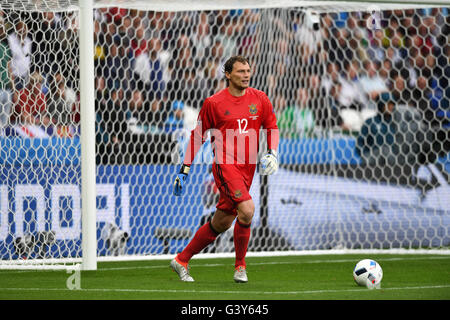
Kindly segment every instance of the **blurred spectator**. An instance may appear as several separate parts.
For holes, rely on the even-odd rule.
[[[366,58],[363,51],[362,45],[367,38],[368,40],[369,30],[367,27],[368,18],[364,19],[358,12],[354,12],[349,14],[347,21],[347,27],[350,33],[350,37],[356,41],[359,44],[357,50],[359,51],[358,56],[362,61]]]
[[[149,132],[153,134],[157,134],[161,133],[165,131],[165,127],[164,123],[169,116],[170,111],[168,111],[163,100],[156,98],[150,98],[150,109],[147,114],[147,119],[149,127],[148,133]]]
[[[94,57],[96,72],[98,73],[102,72],[103,67],[104,67],[106,51],[106,46],[103,33],[101,30],[101,25],[99,21],[94,21]]]
[[[322,78],[321,85],[322,89],[324,90],[324,94],[328,96],[329,95],[334,84],[340,81],[340,76],[339,67],[337,63],[333,62],[328,62],[327,64],[326,71]]]
[[[150,43],[149,55],[150,61],[150,65],[151,71],[149,84],[146,89],[152,91],[154,95],[160,99],[165,89],[166,84],[164,79],[165,79],[166,70],[165,69],[165,62],[162,60],[167,58],[162,53],[162,49],[160,40],[156,38],[152,38],[149,43]]]
[[[165,162],[170,160],[170,150],[173,148],[171,134],[163,131],[163,122],[167,117],[162,102],[158,97],[151,96],[147,100],[141,91],[136,89],[130,95],[127,100],[130,101],[129,106],[130,116],[127,121],[128,126],[126,142],[127,148],[127,154],[131,163],[156,163]]]
[[[307,104],[308,100],[308,92],[306,88],[300,88],[297,92],[295,103],[292,105],[286,105],[285,99],[281,96],[276,97],[274,105],[280,106],[281,110],[281,113],[278,118],[278,124],[281,136],[287,138],[296,138],[308,136],[311,136],[315,127],[315,120],[313,111],[309,109]]]
[[[32,36],[33,43],[32,45],[33,65],[39,66],[40,70],[44,77],[59,70],[60,70],[60,62],[64,61],[64,57],[60,39],[60,34],[63,30],[62,20],[58,13],[48,12],[37,13],[32,15],[32,24],[30,27],[30,32]]]
[[[157,39],[153,38],[150,40],[146,39],[145,35],[145,31],[143,27],[139,27],[137,30],[136,39],[133,39],[132,44],[134,59],[132,63],[132,66],[134,73],[135,86],[133,88],[150,90],[155,94],[157,94],[160,98],[164,90],[165,84],[163,79],[164,73],[162,64],[158,56],[158,52],[161,47],[160,43]]]
[[[11,123],[18,123],[24,125],[42,125],[47,126],[52,122],[47,112],[47,107],[46,98],[42,91],[43,76],[36,71],[29,76],[29,80],[27,86],[18,92],[18,100],[16,104],[15,109],[11,117]]]
[[[344,75],[343,77],[340,77],[340,82],[342,86],[340,95],[339,96],[339,102],[341,107],[359,110],[362,108],[362,104],[363,102],[360,88],[359,77],[359,64],[356,60],[345,64]]]
[[[170,117],[161,99],[150,93],[147,97],[140,89],[136,89],[130,93],[127,99],[129,101],[128,106],[128,114],[127,118],[128,126],[128,132],[134,135],[144,135],[148,133],[152,134],[164,132],[166,122]]]
[[[345,76],[340,78],[340,90],[337,101],[338,105],[339,113],[343,121],[342,126],[344,130],[353,131],[359,131],[366,116],[362,112],[365,106],[365,99],[364,94],[361,89],[361,86],[359,82],[359,66],[357,61],[354,61],[345,65]]]
[[[306,20],[306,14],[296,17],[296,20],[293,25],[294,29],[294,36],[299,46],[302,58],[305,62],[309,61],[309,57],[315,54],[319,50],[323,40],[322,33],[321,29],[315,30]]]
[[[165,90],[165,84],[170,81],[170,74],[168,70],[168,66],[170,58],[172,53],[167,49],[164,48],[161,40],[155,36],[150,39],[150,50],[151,54],[155,54],[153,59],[159,61],[159,68],[162,72],[162,78],[158,80],[163,85],[160,86],[161,90]]]
[[[192,48],[192,43],[189,37],[185,34],[181,34],[178,39],[176,46],[173,51],[174,55],[176,71],[182,72],[187,69],[195,68],[197,62],[194,55]],[[215,54],[214,47],[211,52],[212,56]],[[218,45],[218,41],[215,41],[215,46]],[[223,51],[220,52],[223,53]]]
[[[217,44],[218,41],[223,47],[223,57],[230,57],[237,54],[237,51],[239,47],[237,38],[236,33],[236,26],[237,18],[232,18],[228,15],[224,20],[223,24],[219,27],[219,33],[215,36],[214,40]]]
[[[224,79],[223,74],[218,63],[210,60],[205,65],[203,69],[203,73],[201,77],[201,81],[200,88],[205,92],[202,94],[203,98],[211,95],[218,90],[220,81]]]
[[[424,159],[421,153],[422,147],[421,142],[416,141],[417,133],[420,132],[420,118],[415,117],[408,108],[403,111],[397,110],[395,103],[388,95],[379,100],[378,105],[378,112],[375,117],[367,119],[364,123],[357,139],[356,150],[361,158],[363,166],[367,169],[365,174],[380,181],[385,181],[390,183],[407,185],[419,189],[421,199],[428,191],[437,186],[437,182],[435,178],[430,182],[416,176],[419,166],[424,163]]]
[[[182,102],[184,101],[176,100],[172,102],[171,106],[171,110],[168,117],[166,121],[166,127],[168,131],[173,131],[177,129],[181,129],[183,128],[184,120],[184,115],[183,110],[185,106],[186,105]]]
[[[437,75],[438,81],[436,85],[443,89],[450,87],[449,81],[450,79],[450,65],[448,62],[448,58],[450,55],[450,44],[446,43],[447,38],[444,39],[441,47],[438,49],[440,50],[436,50],[436,57],[435,74]],[[450,24],[447,30],[450,31]]]
[[[134,29],[132,25],[132,20],[130,16],[126,16],[122,18],[122,19],[118,29],[118,37],[121,41],[121,44],[125,47],[129,47],[133,38],[134,38]]]
[[[427,145],[427,162],[434,162],[437,157],[445,157],[450,151],[450,109],[449,105],[450,97],[450,90],[448,87],[443,89],[438,88],[434,89],[440,91],[439,96],[429,87],[427,80],[423,77],[418,77],[417,86],[413,91],[413,96],[419,111],[421,112],[423,122],[427,131],[424,139]]]
[[[131,93],[129,97],[127,97],[128,103],[128,108],[130,116],[127,120],[129,124],[128,130],[133,134],[137,134],[146,133],[148,126],[147,120],[147,115],[149,111],[148,104],[145,102],[143,92],[138,89],[134,89]]]
[[[61,73],[65,78],[67,85],[74,90],[78,95],[79,89],[80,69],[78,64],[79,58],[79,37],[78,16],[76,12],[70,11],[72,12],[60,13],[63,20],[63,32],[60,33],[61,49],[58,55],[64,57],[60,60],[58,60],[59,67],[57,71]]]
[[[18,21],[15,26],[15,32],[9,33],[8,40],[9,44],[12,55],[11,65],[12,75],[14,83],[14,87],[17,91],[23,89],[28,81],[29,74],[31,69],[31,64],[32,42],[31,38],[28,35],[28,29],[25,23],[21,21]]]
[[[109,99],[103,107],[96,109],[96,130],[97,152],[97,163],[108,164],[122,163],[126,160],[125,147],[127,143],[126,139],[127,129],[128,131],[127,125],[128,109],[124,102],[125,97],[122,89],[112,89]]]
[[[390,83],[390,79],[389,77],[390,73],[393,69],[393,65],[391,60],[388,59],[390,58],[386,58],[378,71],[379,76],[384,79],[385,79],[385,83],[389,88]]]
[[[144,89],[152,91],[156,95],[160,98],[165,88],[165,84],[163,79],[164,73],[162,65],[159,59],[156,51],[152,50],[148,58],[144,62],[143,59],[139,59],[143,64],[139,64],[137,59],[135,68],[142,67],[140,74],[140,80],[142,80],[143,84],[142,88],[139,84],[138,87],[139,89]],[[140,57],[147,57],[143,53]]]
[[[76,108],[75,104],[77,99],[74,90],[68,87],[64,78],[61,73],[56,73],[52,79],[50,84],[49,91],[49,97],[47,105],[47,111],[52,121],[52,123],[59,127],[68,126],[74,123],[73,120],[74,110],[75,112]]]
[[[102,109],[106,107],[106,104],[109,98],[109,92],[107,87],[105,78],[101,75],[97,75],[95,79],[95,98],[96,110]]]
[[[325,104],[325,99],[321,95],[320,78],[318,74],[312,73],[303,84],[300,85],[300,90],[295,93],[299,94],[295,97],[297,105],[303,109],[305,109],[305,114],[303,111],[302,113],[305,118],[301,121],[305,121],[309,117],[307,109],[313,112],[313,117],[317,125],[323,125],[324,119],[327,118],[328,110]],[[310,132],[310,125],[304,125],[308,134],[312,133]]]
[[[339,70],[339,66],[334,62],[329,62],[324,76],[321,82],[321,95],[325,96],[325,101],[323,108],[322,116],[316,119],[316,123],[323,128],[331,129],[337,127],[341,127],[347,131],[347,127],[343,127],[343,121],[339,113],[340,105],[339,101],[339,97],[341,90],[342,86],[340,82],[341,78]]]
[[[9,124],[9,119],[11,111],[12,101],[12,86],[10,78],[10,69],[11,53],[7,39],[7,36],[4,23],[1,17],[0,26],[0,128],[1,128]]]
[[[211,34],[210,26],[208,18],[208,14],[205,12],[200,12],[198,19],[198,23],[194,31],[190,36],[190,40],[195,48],[195,54],[196,58],[199,62],[200,65],[204,65],[209,55],[209,51],[213,41],[213,38]]]
[[[218,66],[218,71],[217,69],[216,73],[219,74],[223,75],[223,65],[225,64],[226,58],[224,55],[224,47],[221,43],[221,42],[216,39],[212,47],[211,52],[211,60],[216,64],[214,65]]]
[[[257,29],[257,24],[259,23],[261,16],[261,11],[256,9],[244,9],[243,19],[241,21],[242,28],[240,29],[239,40],[240,45],[239,48],[239,54],[245,56],[249,56],[257,54],[261,49],[260,43],[257,37],[258,35],[256,31]]]
[[[108,8],[98,8],[94,10],[94,21],[96,21],[100,23],[109,22],[108,20],[107,13]]]
[[[349,46],[347,39],[350,35],[349,30],[343,29],[334,28],[329,31],[327,39],[325,37],[324,45],[325,49],[328,53],[329,61],[337,63],[340,68],[343,69],[352,61],[354,57],[354,53]]]
[[[268,86],[267,90],[275,96],[283,95],[287,99],[293,100],[295,96],[295,90],[299,85],[299,79],[296,77],[292,77],[292,74],[304,73],[310,75],[303,81],[310,81],[310,90],[317,90],[320,81],[315,81],[316,72],[317,70],[315,64],[311,61],[316,57],[311,54],[308,58],[311,65],[308,64],[304,65],[301,62],[302,67],[296,67],[292,58],[289,41],[285,39],[279,39],[273,42],[274,47],[277,53],[272,59],[269,64],[271,70],[268,74],[266,84]],[[293,89],[291,90],[284,90],[288,87]],[[302,83],[300,86],[304,86]]]
[[[385,57],[386,54],[382,44],[384,33],[382,29],[372,30],[372,36],[369,42],[369,44],[366,50],[368,58],[372,61],[375,62],[381,63],[384,61]]]
[[[405,37],[403,28],[399,25],[396,17],[391,17],[391,23],[386,30],[387,39],[383,39],[384,43],[384,46],[386,50],[386,57],[389,57],[390,61],[394,64],[396,64],[406,57],[408,53],[405,44]]]
[[[432,55],[431,54],[427,56],[425,60],[425,64],[422,69],[421,76],[423,76],[427,79],[428,83],[428,84],[432,89],[436,89],[437,88],[440,81],[439,81],[442,75],[442,69],[436,67],[436,58]]]
[[[111,8],[107,8],[104,13],[108,22],[111,22],[116,24],[119,25],[124,17],[126,17],[128,13],[128,11],[126,8],[112,7]]]
[[[108,47],[113,43],[115,38],[117,37],[118,31],[118,25],[114,23],[106,23],[102,25],[102,30],[104,33],[104,39],[105,43],[107,46]]]
[[[105,61],[104,66],[101,71],[103,75],[106,80],[106,84],[108,88],[114,88],[119,86],[123,89],[127,89],[128,85],[129,77],[129,59],[126,55],[125,50],[122,46],[119,45],[118,41],[116,41],[110,45]]]
[[[143,26],[139,26],[137,29],[131,42],[131,47],[134,58],[138,57],[143,53],[147,52],[149,48],[148,45],[148,39],[147,41],[145,30]]]
[[[390,162],[383,156],[395,156],[399,154],[398,146],[395,145],[395,137],[396,131],[395,124],[392,119],[392,114],[396,104],[392,101],[385,102],[381,101],[378,107],[378,112],[376,116],[368,119],[364,122],[357,140],[357,150],[363,161],[365,163],[372,166],[379,165],[386,165],[386,162]]]
[[[204,82],[195,69],[184,69],[179,74],[179,78],[176,78],[168,84],[167,88],[171,94],[170,95],[170,100],[177,100],[181,101],[188,106],[196,109],[200,108],[206,93],[207,93],[209,88],[202,87],[202,83]]]
[[[430,35],[428,28],[422,24],[418,24],[420,25],[417,28],[417,32],[416,34],[412,36],[412,42],[414,47],[417,48],[421,56],[426,57],[432,52],[434,39],[434,35]]]
[[[423,119],[426,123],[430,124],[430,122],[434,120],[435,116],[433,111],[430,109],[431,104],[432,92],[429,86],[426,77],[420,76],[417,80],[416,85],[412,91],[412,101],[413,105],[419,109],[423,114],[424,118]]]
[[[364,74],[359,77],[359,82],[362,88],[363,93],[365,94],[365,98],[370,102],[376,101],[380,94],[389,90],[386,83],[388,81],[377,74],[377,69],[381,68],[374,63],[374,62],[367,60],[363,62],[363,70]]]
[[[390,74],[392,81],[392,88],[391,90],[392,96],[395,101],[397,105],[410,105],[418,100],[412,99],[411,92],[407,86],[406,80],[403,77],[397,70],[392,70]],[[415,97],[418,99],[420,97]]]

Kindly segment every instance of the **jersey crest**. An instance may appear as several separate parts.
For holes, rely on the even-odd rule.
[[[250,105],[249,106],[249,112],[251,115],[255,115],[258,111],[256,104],[252,104]]]

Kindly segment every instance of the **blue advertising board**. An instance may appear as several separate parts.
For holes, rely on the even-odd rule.
[[[340,244],[346,247],[427,246],[449,246],[450,188],[444,181],[424,199],[420,199],[416,190],[400,186],[389,186],[342,178],[291,172],[282,169],[269,179],[269,226],[283,235],[295,249],[301,250],[330,248]],[[51,230],[55,236],[55,241],[51,245],[45,257],[79,257],[81,253],[81,196],[80,185],[81,169],[79,161],[80,148],[78,139],[42,139],[0,138],[0,259],[18,259],[15,241],[28,235]],[[180,166],[176,165],[97,165],[97,234],[99,255],[111,255],[103,230],[112,224],[130,236],[122,253],[145,255],[177,252],[182,249],[198,227],[206,211],[202,202],[204,184],[210,179],[209,164],[197,161],[190,173],[185,193],[180,197],[173,197],[172,192],[173,179]],[[358,163],[348,142],[319,140],[315,143],[307,144],[281,142],[282,163],[328,163],[336,161],[347,164]],[[184,236],[170,238],[169,243],[156,234],[158,228],[185,230]],[[259,177],[256,174],[251,193],[257,209],[259,205]],[[253,224],[256,228],[259,224],[259,216],[257,211]],[[28,257],[33,258],[37,252],[33,252]],[[304,153],[315,156],[309,158]]]
[[[164,248],[161,240],[153,236],[156,227],[165,228],[196,229],[202,215],[201,192],[202,182],[208,174],[208,165],[195,165],[196,169],[192,172],[186,192],[183,197],[172,197],[173,176],[178,168],[173,165],[147,165],[133,166],[97,166],[97,232],[99,255],[107,254],[107,249],[102,238],[102,230],[106,224],[115,225],[129,234],[126,253],[131,254],[160,254]],[[80,256],[81,244],[81,216],[80,165],[74,166],[46,166],[29,168],[2,166],[0,172],[0,259],[15,258],[14,240],[20,237],[44,231],[51,231],[55,233],[56,242],[49,253],[48,257],[73,257]]]

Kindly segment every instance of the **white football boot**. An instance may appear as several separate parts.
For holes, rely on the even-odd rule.
[[[188,282],[194,282],[194,279],[190,276],[187,265],[185,266],[177,261],[176,259],[173,259],[170,264],[170,266],[172,269],[172,270],[176,272],[180,278],[181,281]]]
[[[248,281],[247,273],[246,272],[246,268],[243,266],[238,266],[235,270],[234,277],[234,281],[238,283],[247,283]]]

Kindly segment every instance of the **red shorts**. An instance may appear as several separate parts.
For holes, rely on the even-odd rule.
[[[213,173],[217,187],[220,193],[219,200],[216,208],[234,215],[237,216],[237,207],[240,202],[252,199],[249,193],[252,181],[248,176],[246,177],[237,169],[222,165],[213,165]]]

